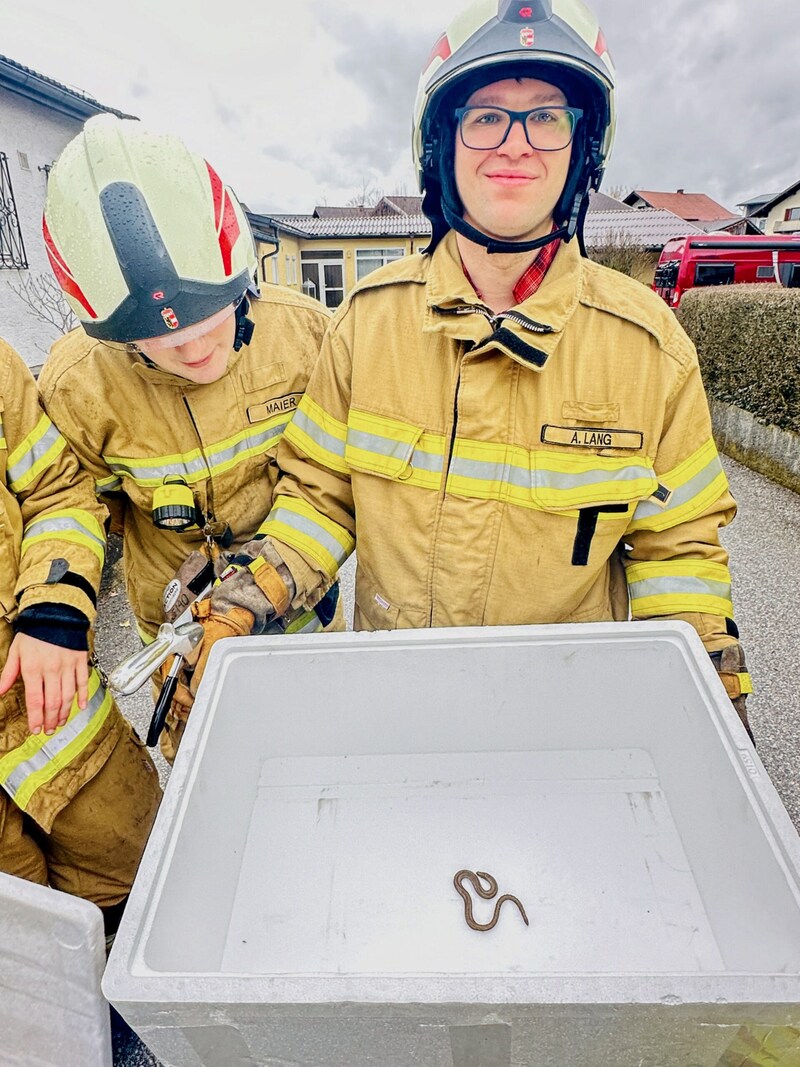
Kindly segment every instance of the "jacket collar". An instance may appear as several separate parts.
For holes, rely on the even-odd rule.
[[[471,343],[473,351],[491,347],[501,351],[524,366],[541,370],[558,346],[568,323],[578,305],[583,285],[583,264],[576,242],[562,243],[539,289],[532,296],[507,312],[495,315],[484,306],[464,273],[454,232],[450,231],[439,244],[431,257],[427,280],[427,303],[424,330]]]

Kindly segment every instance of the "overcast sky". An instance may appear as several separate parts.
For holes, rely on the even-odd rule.
[[[243,5],[207,0],[0,0],[0,52],[156,127],[176,132],[209,159],[252,210],[307,213],[318,203],[344,204],[366,186],[386,192],[417,192],[410,151],[411,111],[419,73],[432,45],[464,0],[263,0]],[[603,188],[703,191],[730,208],[750,195],[778,192],[800,178],[800,0],[592,0],[618,71],[618,138]]]

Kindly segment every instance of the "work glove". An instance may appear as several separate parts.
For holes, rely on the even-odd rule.
[[[246,543],[221,574],[210,595],[210,605],[214,614],[225,617],[235,609],[244,609],[252,615],[252,627],[248,632],[262,634],[270,622],[284,615],[290,607],[296,591],[295,584],[287,567],[269,541],[265,539],[256,539]]]
[[[711,653],[710,657],[716,669],[730,699],[751,740],[755,741],[747,718],[746,701],[747,695],[752,692],[752,683],[747,669],[744,652],[740,643],[736,642],[717,652]]]
[[[217,641],[224,638],[248,635],[253,632],[254,614],[244,607],[232,607],[223,612],[217,611],[210,599],[207,598],[192,605],[192,613],[195,619],[203,625],[204,631],[202,639],[194,652],[191,677],[189,683],[189,691],[193,700],[196,694],[212,648]]]

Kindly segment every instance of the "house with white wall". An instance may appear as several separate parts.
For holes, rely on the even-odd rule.
[[[122,117],[132,117],[105,105],[80,90],[63,85],[0,54],[0,335],[11,344],[34,370],[40,366],[52,342],[70,326],[70,319],[53,283],[41,233],[41,223],[49,171],[61,151],[92,115],[107,111]]]

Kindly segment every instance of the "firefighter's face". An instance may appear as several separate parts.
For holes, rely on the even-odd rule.
[[[503,144],[493,149],[473,149],[465,146],[457,129],[455,136],[455,176],[458,192],[464,207],[464,219],[486,235],[507,240],[532,240],[545,235],[552,230],[554,209],[563,191],[569,171],[571,146],[555,151],[540,151],[531,147],[520,122],[514,122]],[[524,111],[540,107],[567,105],[566,97],[560,89],[543,81],[524,78],[495,81],[473,92],[466,102],[467,106],[488,107],[495,106],[514,111]]]
[[[209,384],[221,378],[226,372],[234,340],[236,319],[233,306],[221,322],[217,314],[206,321],[211,326],[206,332],[202,332],[202,322],[187,332],[188,340],[165,348],[163,338],[154,339],[153,345],[146,340],[137,342],[137,346],[146,357],[163,370],[199,384]],[[178,332],[171,340],[182,342]]]

